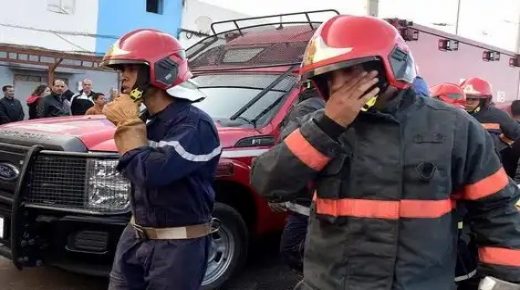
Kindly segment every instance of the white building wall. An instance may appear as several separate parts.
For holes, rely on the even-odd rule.
[[[520,8],[520,1],[516,0],[497,0],[493,1],[485,0],[438,0],[434,1],[426,0],[379,0],[379,17],[394,17],[405,18],[420,24],[451,33],[456,33],[460,36],[502,48],[511,51],[520,52],[519,42]],[[457,11],[459,8],[459,18],[457,23]]]
[[[55,33],[51,31],[91,34],[95,34],[97,29],[98,0],[0,0],[0,7],[2,7],[2,15],[0,18],[0,43],[7,43],[25,45],[37,46],[45,48],[66,51],[95,51],[96,39],[92,37],[69,35],[66,33]]]

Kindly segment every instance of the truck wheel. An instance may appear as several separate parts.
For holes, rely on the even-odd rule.
[[[246,225],[241,216],[234,208],[222,203],[216,203],[213,216],[221,221],[219,231],[213,234],[211,243],[210,252],[207,269],[202,285],[204,290],[214,289],[219,287],[227,281],[237,270],[242,268],[247,256],[248,242],[248,233]]]

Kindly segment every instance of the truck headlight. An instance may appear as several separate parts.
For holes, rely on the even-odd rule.
[[[120,174],[116,169],[118,161],[117,159],[89,159],[87,163],[87,171],[88,175],[87,180],[87,201],[86,208],[88,209],[107,212],[122,211],[128,208],[129,204],[129,197],[131,189],[131,185],[129,181]]]

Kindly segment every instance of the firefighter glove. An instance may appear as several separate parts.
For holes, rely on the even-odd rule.
[[[103,111],[108,120],[109,120],[117,126],[121,123],[130,120],[139,118],[139,103],[132,100],[130,96],[125,94],[121,94],[121,95],[111,102],[105,105]]]
[[[135,102],[127,95],[121,95],[112,102],[104,106],[103,112],[107,118],[109,120],[117,126],[114,138],[117,147],[120,154],[124,154],[129,151],[145,145],[147,144],[146,124],[139,118],[139,104]]]

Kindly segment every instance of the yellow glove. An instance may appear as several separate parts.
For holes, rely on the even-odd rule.
[[[127,121],[121,122],[117,127],[114,137],[115,143],[117,147],[120,154],[123,155],[127,152],[142,146],[147,145],[146,127],[143,121],[138,118]]]
[[[107,118],[109,120],[117,126],[120,123],[127,120],[139,118],[139,103],[132,100],[129,95],[121,94],[113,101],[105,105],[103,109],[103,113]]]
[[[139,104],[135,102],[127,95],[121,95],[103,108],[103,112],[107,118],[109,120],[117,126],[114,138],[117,147],[120,154],[124,154],[129,151],[147,144],[146,129],[145,123],[139,118]]]

